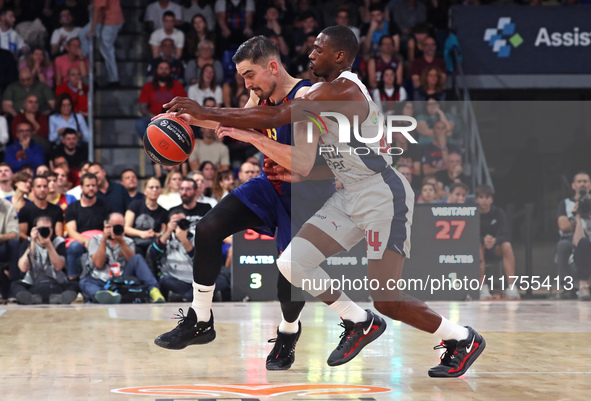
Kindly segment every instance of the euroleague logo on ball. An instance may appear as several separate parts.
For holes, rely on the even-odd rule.
[[[168,150],[169,149],[169,145],[165,140],[161,140],[159,144],[159,147],[164,150]]]
[[[168,124],[168,120],[162,120],[160,123],[160,124],[162,127],[166,127]]]

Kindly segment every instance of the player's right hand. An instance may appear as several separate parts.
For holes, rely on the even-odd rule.
[[[304,180],[303,176],[275,163],[275,165],[271,168],[263,169],[267,174],[268,180],[276,180],[288,182],[293,183],[300,182]]]

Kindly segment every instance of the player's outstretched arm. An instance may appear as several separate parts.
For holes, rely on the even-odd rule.
[[[176,112],[180,114],[187,114],[199,121],[215,121],[225,125],[246,129],[253,128],[259,129],[272,128],[291,123],[291,102],[273,107],[263,106],[251,107],[242,109],[226,108],[204,108],[196,102],[188,98],[177,97],[163,107],[169,108],[169,112]]]

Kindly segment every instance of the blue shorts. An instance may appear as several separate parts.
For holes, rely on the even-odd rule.
[[[254,228],[259,233],[275,237],[278,250],[283,251],[287,246],[291,240],[291,193],[279,194],[266,176],[262,175],[251,179],[230,192],[237,197],[263,221],[264,225]]]

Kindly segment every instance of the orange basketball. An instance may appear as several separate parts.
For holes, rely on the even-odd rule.
[[[143,142],[146,153],[152,161],[163,166],[172,166],[180,164],[186,161],[192,153],[194,146],[194,137],[192,128],[185,120],[170,115],[154,119],[148,126],[144,135]]]

